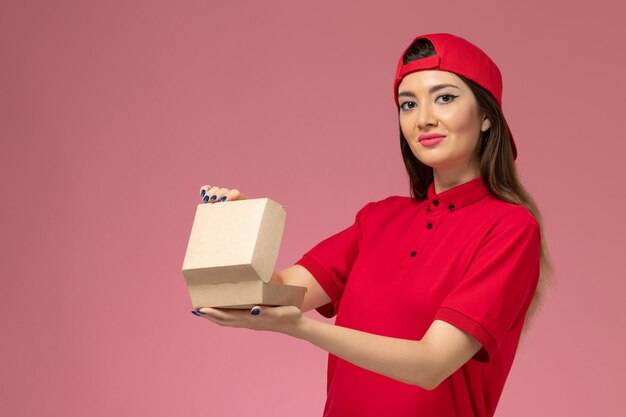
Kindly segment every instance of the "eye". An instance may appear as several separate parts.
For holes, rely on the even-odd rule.
[[[405,103],[400,104],[400,110],[406,111],[415,106],[415,102],[409,101],[403,102]],[[409,105],[408,107],[406,106]]]
[[[443,94],[445,95],[441,95],[437,98],[445,97],[449,97],[451,99],[447,100],[444,100],[444,103],[449,103],[455,100],[458,96],[457,96],[450,94]]]

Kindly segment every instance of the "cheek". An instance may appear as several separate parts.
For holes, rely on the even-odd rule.
[[[471,129],[472,121],[469,114],[466,111],[458,110],[442,116],[441,120],[443,121],[451,133],[455,133],[462,134],[467,131]]]
[[[479,127],[478,122],[478,117],[474,108],[470,106],[457,106],[457,107],[441,115],[441,120],[450,132],[459,135],[460,137],[467,136],[474,136]]]
[[[407,117],[401,117],[400,116],[399,121],[400,128],[405,138],[408,138],[408,135],[410,135],[409,122],[407,119]]]

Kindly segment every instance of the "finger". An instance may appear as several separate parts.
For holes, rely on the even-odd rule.
[[[239,199],[241,199],[239,191],[235,189],[225,189],[227,188],[223,189],[221,193],[216,200],[216,202],[233,201]]]
[[[222,200],[225,201],[242,200],[247,198],[246,196],[237,189],[229,189],[227,193],[222,196]]]
[[[200,197],[203,202],[206,202],[210,196],[210,190],[213,188],[215,188],[215,186],[209,185],[203,185],[200,189]]]
[[[206,195],[207,191],[207,190],[211,188],[211,185],[203,185],[200,189],[200,196],[203,197]]]
[[[234,309],[216,308],[204,307],[196,310],[202,316],[215,318],[221,320],[227,321],[237,319],[237,315],[241,314],[241,310]]]
[[[203,317],[207,320],[221,326],[230,326],[232,325],[228,322],[218,318],[209,316],[201,316]]]
[[[214,203],[223,201],[223,197],[230,191],[228,188],[218,188],[214,193],[213,191],[211,196],[210,194],[210,197],[209,202],[213,202]]]
[[[202,199],[203,202],[211,202],[211,203],[215,202],[216,198],[215,199],[211,199],[211,197],[217,193],[221,188],[217,186],[211,186],[211,187],[207,189],[205,194]]]
[[[203,314],[201,313],[197,310],[191,310],[191,313],[195,315],[196,316],[203,318],[221,325],[223,325],[223,321],[222,320],[215,317],[213,317],[207,314]]]
[[[248,317],[250,313],[246,310],[236,309],[208,308],[198,309],[198,312],[205,311],[205,315],[199,314],[205,317],[209,320],[219,325],[237,328],[243,327],[248,328],[254,328],[253,321]]]

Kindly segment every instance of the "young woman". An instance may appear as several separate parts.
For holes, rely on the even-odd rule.
[[[499,69],[481,49],[464,39],[448,33],[420,35],[406,48],[398,63],[393,93],[399,114],[401,152],[410,181],[411,197],[393,196],[366,204],[358,211],[353,225],[317,244],[291,266],[274,274],[271,281],[308,287],[303,306],[255,307],[250,311],[204,308],[191,312],[219,325],[279,332],[303,339],[329,352],[327,394],[324,416],[464,417],[493,416],[522,335],[537,308],[551,269],[543,235],[539,210],[518,179],[515,164],[517,148],[501,109],[502,79]],[[202,201],[211,203],[245,198],[238,190],[206,185],[201,188]],[[314,308],[325,317],[337,316],[334,325],[311,319],[301,313]]]

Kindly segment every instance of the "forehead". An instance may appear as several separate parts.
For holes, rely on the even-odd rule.
[[[435,85],[447,83],[456,85],[461,89],[465,88],[465,85],[459,76],[449,71],[433,70],[420,70],[408,74],[402,79],[398,87],[398,92],[404,90],[413,90],[427,89]]]

